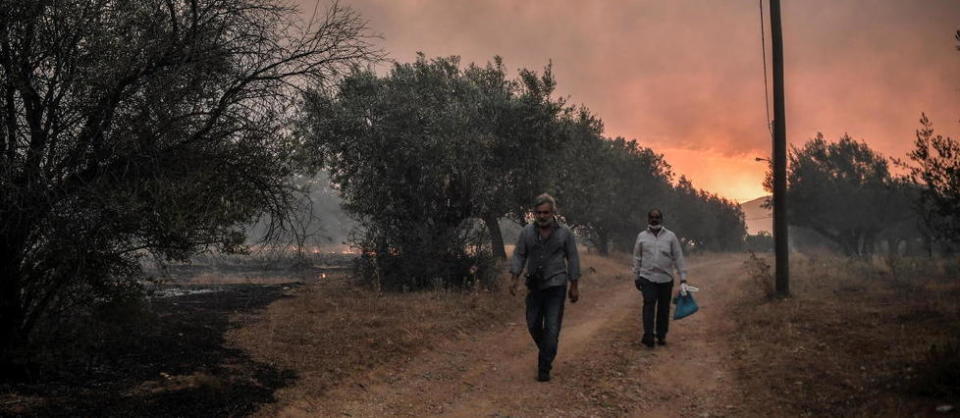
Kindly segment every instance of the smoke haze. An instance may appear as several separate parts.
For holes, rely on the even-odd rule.
[[[410,62],[420,50],[428,56],[460,55],[464,62],[487,62],[495,55],[502,55],[511,71],[524,67],[539,70],[552,60],[560,94],[587,106],[604,119],[607,136],[634,138],[664,154],[677,173],[688,175],[695,185],[742,202],[764,194],[761,185],[765,166],[753,158],[770,155],[765,108],[759,10],[757,1],[662,1],[646,0],[587,2],[569,0],[539,1],[408,0],[404,1],[346,0],[340,3],[353,8],[369,20],[370,28],[383,36],[381,45],[395,61]],[[920,112],[926,112],[942,133],[956,136],[960,98],[960,55],[954,35],[960,24],[960,2],[944,0],[913,2],[886,0],[809,0],[783,3],[788,140],[799,145],[821,132],[833,141],[846,132],[888,156],[902,157],[911,147]],[[299,0],[301,9],[308,14],[315,7],[314,1]],[[767,58],[771,54],[767,32]],[[763,20],[769,25],[767,9]]]

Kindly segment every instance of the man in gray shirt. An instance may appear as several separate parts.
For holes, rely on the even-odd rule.
[[[654,334],[657,344],[665,345],[669,324],[670,303],[674,278],[674,267],[679,273],[681,285],[686,283],[687,269],[681,246],[675,234],[661,225],[663,218],[662,212],[658,208],[648,212],[648,227],[638,234],[633,253],[633,268],[636,276],[635,285],[643,294],[643,312],[642,317],[644,333],[641,342],[648,347],[654,347]]]
[[[526,266],[526,283],[528,290],[526,301],[526,319],[529,331],[539,350],[537,380],[542,382],[549,381],[552,363],[557,353],[558,343],[568,282],[570,282],[569,297],[572,304],[579,300],[578,281],[580,274],[579,259],[574,234],[570,229],[558,223],[556,219],[556,202],[549,194],[543,194],[537,197],[535,204],[535,223],[527,225],[521,232],[514,250],[511,268],[512,282],[510,289],[511,294],[515,295],[519,286],[519,276]]]

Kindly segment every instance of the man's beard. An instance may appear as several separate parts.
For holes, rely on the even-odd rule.
[[[663,225],[658,224],[654,225],[653,224],[649,224],[648,226],[651,230],[656,231],[660,230],[662,226]]]
[[[538,226],[542,227],[546,227],[552,225],[554,220],[552,217],[545,220],[539,219],[537,221]]]

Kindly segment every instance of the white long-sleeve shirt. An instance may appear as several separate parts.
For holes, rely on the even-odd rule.
[[[648,228],[639,233],[633,251],[633,268],[636,275],[658,283],[666,283],[674,280],[674,267],[679,273],[681,280],[685,280],[687,273],[686,264],[680,243],[675,234],[662,226],[659,233],[655,234]]]

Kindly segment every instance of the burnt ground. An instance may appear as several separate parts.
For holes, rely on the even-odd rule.
[[[242,351],[226,343],[224,334],[236,325],[229,319],[234,315],[259,311],[272,302],[285,297],[284,293],[291,285],[262,286],[246,285],[222,286],[219,292],[155,299],[150,303],[150,321],[125,329],[104,330],[101,340],[110,343],[94,347],[97,352],[59,362],[59,367],[32,377],[29,382],[6,383],[0,386],[0,415],[81,416],[227,416],[246,415],[258,409],[260,405],[274,401],[274,392],[295,380],[296,374],[290,370],[255,361]],[[112,332],[127,333],[121,336],[107,335]]]

